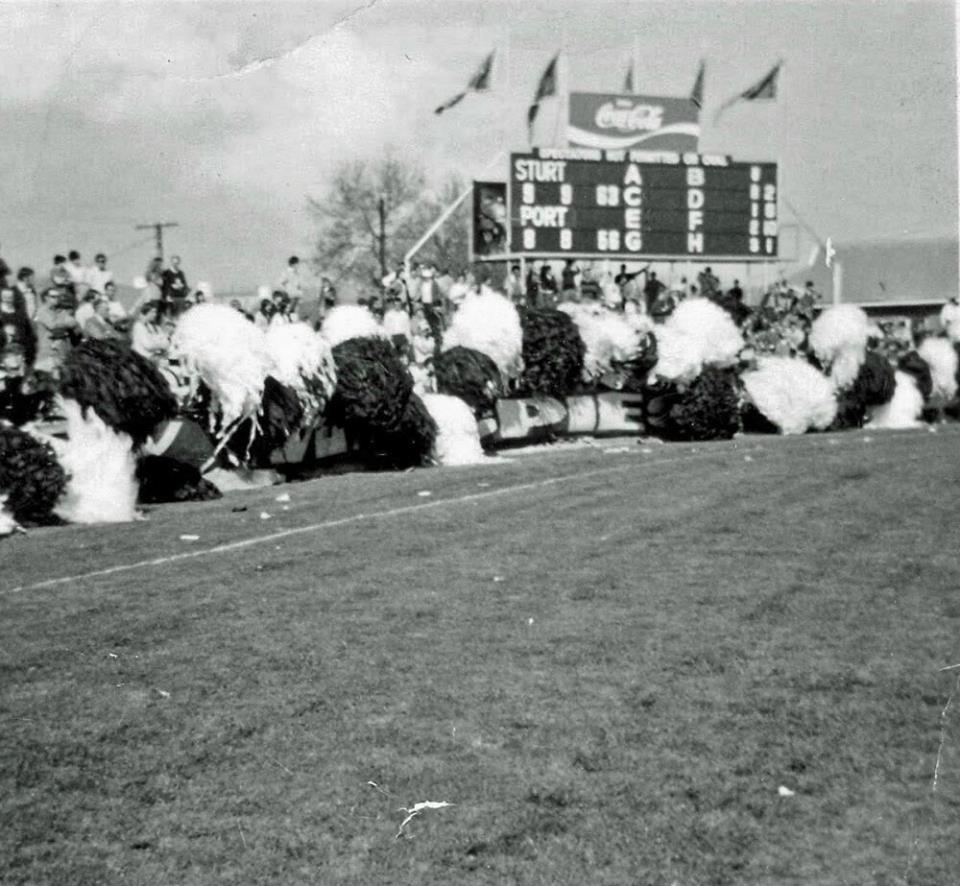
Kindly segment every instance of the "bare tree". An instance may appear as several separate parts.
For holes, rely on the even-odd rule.
[[[317,244],[313,258],[317,270],[337,282],[350,281],[365,289],[378,286],[381,278],[381,250],[388,270],[396,268],[404,256],[443,209],[464,187],[457,179],[450,179],[436,196],[428,190],[422,170],[389,154],[376,162],[353,160],[336,168],[324,197],[308,199],[309,208],[318,225]],[[467,259],[467,221],[469,208],[465,205],[425,245],[418,259],[434,261],[440,267],[463,267]],[[383,200],[383,222],[381,231],[380,204]]]

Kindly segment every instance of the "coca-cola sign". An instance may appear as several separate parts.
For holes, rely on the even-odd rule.
[[[645,149],[695,153],[698,149],[699,129],[699,110],[690,99],[683,98],[614,94],[570,93],[567,138],[569,146],[609,149],[621,149],[640,147]]]
[[[601,129],[613,129],[626,133],[638,131],[654,131],[660,129],[663,124],[663,106],[635,102],[628,99],[618,99],[611,102],[604,102],[597,110],[595,116],[595,125]]]

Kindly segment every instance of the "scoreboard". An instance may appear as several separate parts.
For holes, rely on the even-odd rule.
[[[542,150],[536,153],[512,154],[509,184],[510,252],[517,255],[640,258],[725,258],[741,260],[776,260],[778,245],[777,212],[778,208],[777,164],[736,162],[725,156],[621,151]]]

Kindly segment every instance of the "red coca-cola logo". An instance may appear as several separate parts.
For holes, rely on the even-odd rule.
[[[657,105],[625,102],[621,100],[616,102],[606,102],[597,109],[595,116],[595,125],[601,129],[614,129],[626,132],[647,131],[653,131],[662,128],[664,107]]]

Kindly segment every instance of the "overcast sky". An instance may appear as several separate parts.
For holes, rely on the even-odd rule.
[[[309,255],[312,236],[305,196],[322,196],[327,175],[344,158],[380,155],[387,147],[424,165],[437,181],[453,170],[468,178],[504,178],[507,161],[488,168],[500,148],[525,149],[525,113],[540,74],[552,55],[565,44],[572,89],[617,91],[634,45],[638,50],[637,89],[655,95],[688,95],[700,57],[708,64],[701,148],[745,160],[781,159],[783,192],[821,235],[838,241],[957,235],[956,28],[953,5],[946,2],[711,2],[684,0],[665,2],[375,0],[366,2],[0,4],[0,191],[4,206],[0,252],[9,263],[48,270],[52,254],[77,247],[87,260],[104,249],[124,283],[143,271],[151,248],[134,224],[172,219],[181,225],[167,235],[168,252],[180,252],[192,281],[207,280],[219,291],[275,282],[289,253]],[[778,58],[786,59],[777,103],[741,104],[711,126],[715,106],[761,78]],[[432,109],[464,86],[485,53],[496,46],[499,52],[492,93],[472,96],[438,119]],[[540,124],[551,131],[553,107],[546,102]]]

